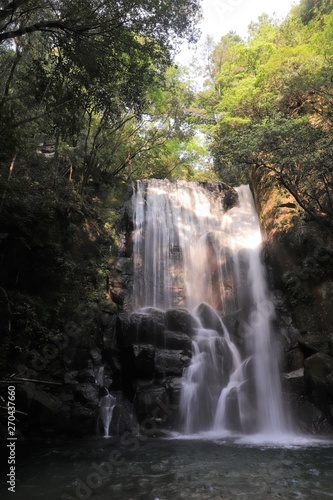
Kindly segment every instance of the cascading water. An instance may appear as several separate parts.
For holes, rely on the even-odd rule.
[[[108,389],[105,387],[105,383],[104,366],[101,366],[98,371],[96,375],[96,384],[99,385],[103,395],[100,399],[99,408],[99,418],[103,427],[104,437],[109,437],[109,431],[114,409],[116,405],[117,399],[113,395],[109,393]]]
[[[110,394],[107,394],[101,398],[100,405],[100,417],[102,421],[104,434],[104,437],[109,437],[109,430],[112,419],[113,411],[116,404],[116,398]]]
[[[225,212],[222,202],[223,184],[209,185],[179,181],[151,180],[136,182],[133,198],[134,227],[134,305],[136,309],[154,307],[163,309],[184,307],[191,311],[196,323],[195,334],[192,344],[192,360],[183,377],[180,401],[180,415],[183,433],[188,434],[209,430],[227,430],[246,433],[282,434],[288,427],[280,385],[278,359],[271,334],[274,308],[270,299],[260,255],[261,236],[259,223],[249,186],[237,187],[239,203]],[[235,325],[230,335],[221,318],[232,319]]]
[[[281,386],[279,376],[278,353],[271,334],[274,309],[266,283],[265,270],[261,261],[261,236],[260,227],[251,192],[248,186],[240,186],[237,190],[239,198],[239,205],[231,209],[223,218],[223,229],[232,236],[231,243],[235,273],[236,285],[238,289],[238,301],[241,312],[240,334],[245,340],[245,351],[248,356],[242,364],[237,366],[235,371],[231,374],[229,384],[222,390],[217,407],[214,424],[215,428],[223,427],[226,422],[228,407],[228,398],[232,398],[232,392],[238,403],[242,430],[248,430],[252,429],[267,434],[280,434],[288,430],[289,424],[285,408],[283,404]],[[255,406],[250,399],[252,394],[255,400]]]
[[[222,289],[217,292],[213,290],[215,283],[208,274],[211,270],[207,261],[208,257],[206,238],[221,230],[221,219],[224,213],[219,190],[210,192],[198,183],[189,183],[181,181],[152,180],[144,182],[137,182],[133,203],[135,228],[134,235],[134,308],[151,306],[163,308],[185,306],[191,309],[203,301],[211,303],[218,297],[220,301],[224,294]],[[223,282],[218,284],[223,288]]]

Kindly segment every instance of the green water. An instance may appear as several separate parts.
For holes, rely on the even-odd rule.
[[[320,499],[333,498],[333,443],[309,441],[305,439],[293,444],[274,445],[242,443],[234,439],[157,439],[129,436],[121,440],[117,438],[92,438],[73,441],[60,441],[51,443],[17,443],[19,465],[16,471],[16,494],[7,492],[5,482],[1,484],[1,499],[12,498],[16,500],[71,500],[75,499],[114,500],[240,499],[244,500],[293,499]]]

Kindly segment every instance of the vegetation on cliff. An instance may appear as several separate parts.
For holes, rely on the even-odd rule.
[[[333,222],[332,111],[332,80],[331,63],[333,51],[332,35],[333,19],[333,2],[310,2],[302,0],[299,5],[293,8],[285,21],[280,23],[264,14],[249,26],[249,38],[245,41],[233,32],[223,36],[218,44],[212,47],[208,58],[206,88],[198,94],[197,104],[215,124],[206,126],[211,139],[211,149],[214,160],[214,166],[220,177],[234,185],[248,180],[249,168],[260,169],[271,173],[278,183],[290,193],[308,216],[332,227]]]

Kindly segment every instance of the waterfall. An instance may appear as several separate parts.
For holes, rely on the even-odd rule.
[[[261,235],[259,222],[251,192],[248,186],[240,186],[237,190],[239,198],[239,206],[232,208],[223,218],[223,229],[232,236],[232,247],[237,278],[242,289],[239,299],[240,307],[242,311],[248,310],[247,315],[243,315],[242,322],[242,334],[245,339],[247,351],[253,358],[256,405],[256,419],[257,429],[264,433],[277,434],[284,432],[288,427],[285,409],[283,405],[281,386],[279,377],[278,352],[272,337],[272,322],[274,318],[274,306],[271,300],[267,285],[264,266],[261,261]],[[240,371],[231,376],[231,380],[236,377],[239,383],[238,388],[242,385]],[[246,269],[245,282],[242,286],[240,275],[242,267]],[[224,411],[219,404],[215,422],[217,422],[219,413]],[[244,403],[244,395],[240,395]],[[226,396],[222,393],[221,398]]]
[[[114,397],[110,394],[107,394],[101,398],[100,405],[100,417],[102,422],[104,434],[104,437],[109,437],[109,430],[112,419],[113,411],[116,404],[116,398]]]
[[[104,437],[109,437],[109,431],[114,409],[117,401],[116,397],[109,393],[109,391],[105,385],[105,379],[104,366],[100,366],[98,370],[95,379],[96,383],[100,388],[101,396],[99,404],[99,420],[103,428]]]
[[[226,293],[223,289],[223,283],[216,274],[222,269],[217,264],[215,271],[208,261],[213,245],[212,240],[221,233],[221,220],[224,212],[221,200],[221,195],[218,183],[213,193],[199,183],[188,183],[184,181],[153,180],[147,181],[137,181],[133,198],[134,229],[134,309],[150,306],[163,308],[185,306],[191,309],[201,302],[206,301],[219,307]]]
[[[153,307],[162,309],[187,308],[193,316],[195,327],[192,336],[192,361],[183,374],[179,408],[182,432],[188,434],[210,430],[217,430],[247,433],[280,434],[287,431],[288,425],[280,384],[278,354],[273,333],[274,308],[267,286],[264,267],[261,261],[261,233],[252,195],[248,186],[237,187],[238,204],[226,211],[224,207],[224,185],[160,180],[137,181],[134,187],[133,202],[134,228],[133,238],[134,258],[134,275],[133,300],[135,309]]]

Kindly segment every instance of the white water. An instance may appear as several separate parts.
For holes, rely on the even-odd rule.
[[[283,402],[279,376],[278,355],[279,354],[273,341],[271,332],[274,315],[274,307],[270,297],[266,282],[265,270],[261,261],[261,236],[260,227],[252,195],[248,186],[240,186],[237,190],[239,197],[239,206],[232,208],[223,218],[223,229],[232,236],[231,241],[237,279],[241,282],[241,268],[246,269],[246,290],[242,289],[243,298],[239,298],[240,307],[244,309],[249,308],[248,315],[243,317],[242,326],[242,333],[246,342],[247,352],[253,356],[256,402],[256,427],[261,433],[278,435],[285,432],[289,427]],[[229,392],[236,389],[239,404],[240,418],[244,423],[244,411],[247,407],[246,395],[241,389],[245,376],[241,367],[237,367],[236,371],[231,375],[229,385],[222,391],[215,416],[215,429],[224,424],[226,406],[225,402]]]
[[[134,293],[135,309],[150,306],[165,308],[176,306],[185,306],[191,309],[201,302],[214,303],[212,278],[207,274],[209,268],[207,260],[209,256],[207,249],[206,238],[212,233],[221,231],[221,220],[223,210],[220,197],[209,192],[198,183],[188,183],[184,181],[152,180],[147,183],[138,181],[136,185],[136,193],[133,199],[134,221],[135,225],[134,238],[134,267],[135,271]],[[221,288],[218,295],[220,301],[224,294]],[[220,280],[218,286],[224,286]]]
[[[114,409],[116,405],[117,401],[116,397],[109,393],[108,389],[105,386],[105,381],[104,366],[100,366],[98,370],[95,380],[97,385],[104,390],[105,395],[100,398],[99,407],[99,419],[103,427],[104,437],[110,437],[110,426],[112,419]]]
[[[116,404],[116,398],[110,394],[108,394],[101,398],[100,403],[100,417],[102,422],[104,434],[104,437],[109,437],[109,430],[112,419],[113,411]]]
[[[137,183],[133,203],[135,227],[134,240],[134,304],[136,308],[150,306],[164,308],[185,306],[197,317],[198,327],[192,350],[192,362],[183,375],[180,408],[183,434],[191,434],[203,431],[229,431],[248,434],[257,432],[277,437],[288,431],[289,425],[284,406],[279,376],[278,353],[272,336],[272,321],[274,317],[274,309],[267,287],[264,268],[261,261],[261,236],[259,223],[251,192],[248,186],[240,186],[237,190],[240,204],[224,213],[219,189],[207,189],[202,184],[179,181],[151,180]],[[220,317],[237,313],[236,339],[232,341],[225,326],[216,330],[202,327],[197,307],[203,302],[216,310]]]

